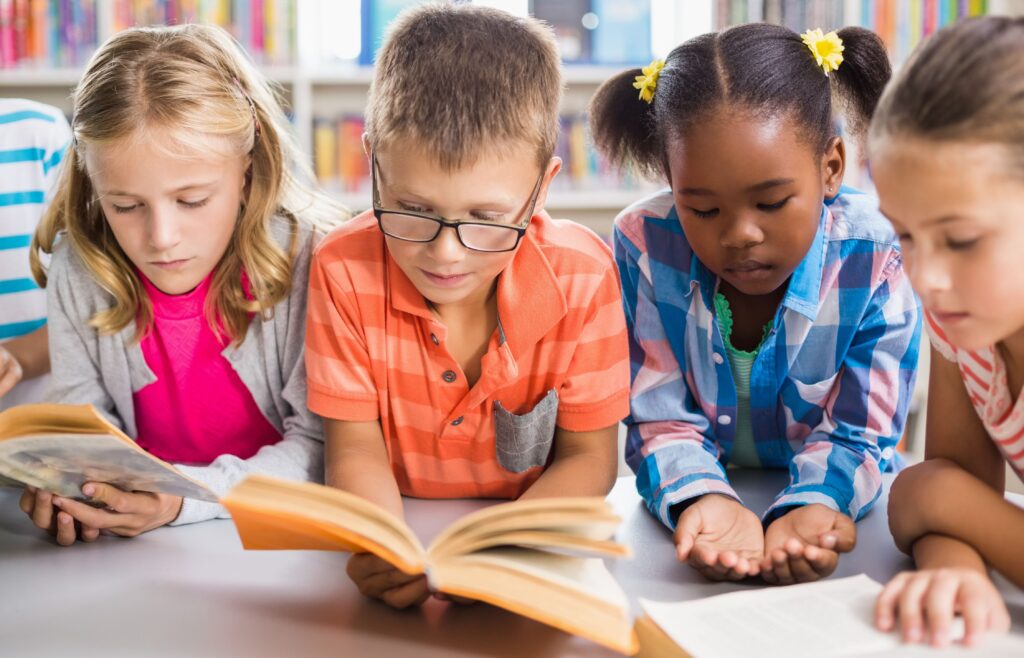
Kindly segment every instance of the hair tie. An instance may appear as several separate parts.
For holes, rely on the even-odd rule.
[[[632,86],[639,90],[639,99],[651,103],[653,99],[660,73],[665,64],[664,60],[659,59],[655,59],[647,66],[642,68],[642,75],[635,76],[635,81]]]
[[[831,71],[835,71],[843,61],[842,53],[844,49],[842,40],[834,30],[824,35],[820,28],[808,30],[801,34],[802,41],[809,49],[827,77]]]
[[[237,77],[233,77],[232,79],[235,85],[248,104],[253,118],[255,139],[259,139],[261,132],[255,105],[250,96],[245,91],[241,83]]]

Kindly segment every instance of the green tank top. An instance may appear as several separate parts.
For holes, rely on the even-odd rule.
[[[761,464],[756,449],[752,430],[750,408],[750,373],[754,362],[771,329],[771,323],[764,327],[761,343],[752,351],[737,350],[731,343],[733,327],[733,317],[728,301],[721,293],[716,293],[714,300],[715,311],[736,389],[737,399],[737,411],[735,421],[735,437],[729,461],[731,465],[760,468]]]

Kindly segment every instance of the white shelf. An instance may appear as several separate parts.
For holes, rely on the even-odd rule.
[[[551,190],[545,207],[552,211],[581,211],[606,210],[616,213],[651,192],[652,188],[639,188],[635,189],[561,190]],[[358,194],[341,192],[338,188],[321,183],[321,187],[331,196],[349,209],[364,210],[370,207],[370,193]]]

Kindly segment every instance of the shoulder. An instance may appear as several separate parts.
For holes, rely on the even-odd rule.
[[[614,224],[617,237],[623,237],[641,252],[647,252],[646,235],[649,224],[652,228],[668,230],[668,232],[682,234],[675,208],[673,195],[669,189],[665,188],[649,195],[628,206],[617,215]]]
[[[318,242],[313,251],[312,260],[314,269],[322,272],[329,279],[335,282],[348,281],[344,286],[359,290],[368,290],[384,285],[385,254],[383,237],[378,228],[372,211],[364,211],[350,220],[338,226],[332,230]]]
[[[70,130],[67,119],[61,110],[49,105],[25,99],[11,98],[9,99],[0,99],[0,117],[4,126],[9,130],[16,130],[17,134],[23,138],[28,137],[33,137],[35,142],[42,145],[47,145],[55,141],[66,143],[70,138]]]
[[[881,248],[898,250],[898,239],[890,223],[879,210],[879,204],[876,197],[844,186],[839,195],[826,205],[833,218],[828,237],[830,241],[861,241],[877,243]]]

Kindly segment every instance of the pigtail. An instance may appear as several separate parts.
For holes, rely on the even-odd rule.
[[[595,145],[604,156],[616,167],[623,169],[632,169],[642,176],[653,178],[660,178],[666,176],[663,151],[655,120],[654,102],[643,101],[633,83],[636,78],[643,75],[642,69],[636,68],[619,73],[603,83],[596,92],[589,106],[590,127]]]
[[[844,46],[842,64],[831,75],[833,94],[845,119],[848,132],[858,139],[864,134],[892,72],[888,56],[884,44],[878,35],[871,31],[860,27],[844,27],[837,33]]]

